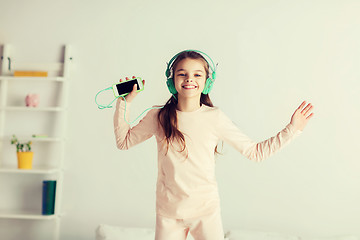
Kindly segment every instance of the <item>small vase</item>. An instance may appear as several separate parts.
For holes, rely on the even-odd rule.
[[[33,152],[17,152],[18,166],[19,169],[32,169]]]

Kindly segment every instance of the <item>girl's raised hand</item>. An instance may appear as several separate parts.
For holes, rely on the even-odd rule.
[[[138,92],[135,91],[137,91],[137,87],[136,84],[134,84],[132,92],[131,92],[127,95],[125,97],[126,101],[130,103],[130,101],[131,103],[133,99],[137,96]],[[125,80],[120,79],[120,82],[126,81],[130,80],[129,79],[127,76]],[[145,85],[145,80],[142,80],[143,85]],[[133,79],[137,77],[133,76]]]
[[[314,115],[312,111],[313,107],[311,103],[310,103],[306,105],[306,101],[303,101],[299,107],[298,107],[294,113],[291,118],[291,123],[295,128],[296,130],[300,130],[302,131],[304,129],[308,122],[313,116]]]

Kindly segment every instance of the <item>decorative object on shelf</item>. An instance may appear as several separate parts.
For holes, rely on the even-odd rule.
[[[42,201],[42,214],[45,215],[53,215],[55,211],[55,206],[56,186],[56,181],[54,180],[46,180],[44,181],[43,182]]]
[[[33,153],[34,152],[17,152],[18,166],[19,169],[32,169]]]
[[[42,71],[14,71],[14,76],[17,77],[46,77],[48,76],[48,72]]]
[[[35,138],[48,138],[48,135],[46,134],[33,134],[32,137]]]
[[[13,135],[11,140],[11,144],[15,144],[16,146],[17,151],[18,167],[20,169],[32,169],[33,152],[31,150],[31,146],[32,142],[30,141],[29,141],[25,143],[20,143],[15,135]]]
[[[28,94],[25,99],[26,106],[29,107],[37,107],[39,103],[39,95],[37,94]]]

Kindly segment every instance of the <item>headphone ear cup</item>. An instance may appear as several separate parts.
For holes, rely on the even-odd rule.
[[[215,81],[216,77],[216,72],[214,70],[212,73],[212,77],[213,83]]]
[[[214,81],[212,80],[214,79],[208,78],[206,81],[204,88],[202,92],[202,93],[206,95],[207,94],[209,94],[213,86]]]
[[[166,82],[167,84],[168,89],[171,94],[175,95],[177,92],[176,87],[175,89],[173,78],[168,78]]]
[[[169,68],[169,66],[168,66],[166,71],[165,74],[167,78],[169,78],[171,74],[171,72]]]

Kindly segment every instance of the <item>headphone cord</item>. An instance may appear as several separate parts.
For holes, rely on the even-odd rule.
[[[125,103],[124,119],[126,123],[130,125],[134,123],[136,121],[144,114],[148,111],[154,109],[159,109],[163,108],[163,106],[159,107],[151,107],[146,109],[134,120],[130,122],[128,122],[126,118],[127,102],[124,96],[119,96],[117,97],[111,102],[107,105],[103,105],[98,103],[97,100],[97,96],[102,92],[107,90],[111,90],[113,88],[111,87],[104,89],[98,92],[95,97],[95,102],[98,106],[99,110],[100,109],[112,108],[112,104],[120,97],[122,97]]]
[[[127,102],[125,98],[126,97],[121,96],[123,99],[125,103],[124,119],[126,123],[130,125],[132,124],[136,121],[144,114],[148,111],[154,109],[159,109],[163,108],[163,106],[159,107],[161,106],[157,107],[151,107],[146,109],[134,120],[130,122],[127,121],[126,118]]]
[[[107,105],[103,105],[98,103],[97,100],[98,95],[102,92],[107,90],[111,90],[113,88],[111,87],[104,89],[98,92],[95,96],[95,102],[98,106],[99,109],[112,108],[112,106],[113,102],[119,97],[117,97],[111,102]]]

